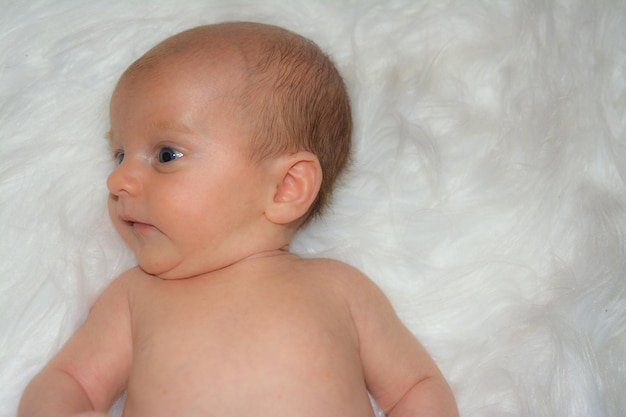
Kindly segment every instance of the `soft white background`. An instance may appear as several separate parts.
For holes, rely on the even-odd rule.
[[[292,249],[305,255],[340,258],[362,269],[386,291],[400,315],[436,359],[454,389],[463,416],[626,416],[626,3],[622,1],[308,1],[70,1],[0,0],[0,351],[0,417],[13,417],[23,386],[74,330],[103,286],[134,262],[113,232],[105,212],[105,179],[112,165],[105,139],[108,97],[120,72],[146,49],[171,34],[199,24],[225,20],[255,20],[279,24],[312,38],[335,59],[351,90],[356,128],[354,164],[339,190],[325,221],[312,224],[295,241]]]

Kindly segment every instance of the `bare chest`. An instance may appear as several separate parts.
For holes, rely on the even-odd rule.
[[[360,364],[356,339],[349,312],[337,298],[320,289],[288,285],[251,286],[229,285],[164,285],[146,289],[132,298],[133,332],[133,367],[128,386],[128,397],[125,415],[180,415],[255,415],[264,410],[273,415],[306,415],[311,412],[335,410],[346,415],[346,410],[368,410],[369,405]]]

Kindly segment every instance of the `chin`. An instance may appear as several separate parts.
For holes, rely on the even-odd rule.
[[[188,277],[183,275],[179,267],[181,262],[171,261],[157,256],[156,259],[151,258],[143,258],[137,255],[138,265],[145,273],[164,279],[182,279]]]

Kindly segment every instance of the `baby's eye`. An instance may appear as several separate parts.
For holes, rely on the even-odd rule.
[[[163,147],[165,148],[160,149],[158,153],[158,159],[160,163],[166,163],[179,158],[183,156],[184,155],[180,152],[174,149],[167,147]]]
[[[116,164],[117,165],[121,165],[124,159],[124,152],[120,150],[116,150],[114,154],[114,160]]]

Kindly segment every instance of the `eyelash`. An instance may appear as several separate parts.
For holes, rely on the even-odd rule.
[[[124,152],[121,150],[116,150],[114,153],[113,158],[116,164],[117,165],[121,165],[124,159]]]
[[[170,147],[164,147],[158,150],[157,157],[159,163],[167,163],[177,159],[183,156],[183,153],[174,149]]]
[[[178,151],[173,148],[169,147],[161,147],[157,153],[156,159],[162,164],[170,162],[179,158],[184,155],[182,152]],[[113,157],[116,164],[119,165],[123,162],[125,153],[121,150],[116,150]]]

